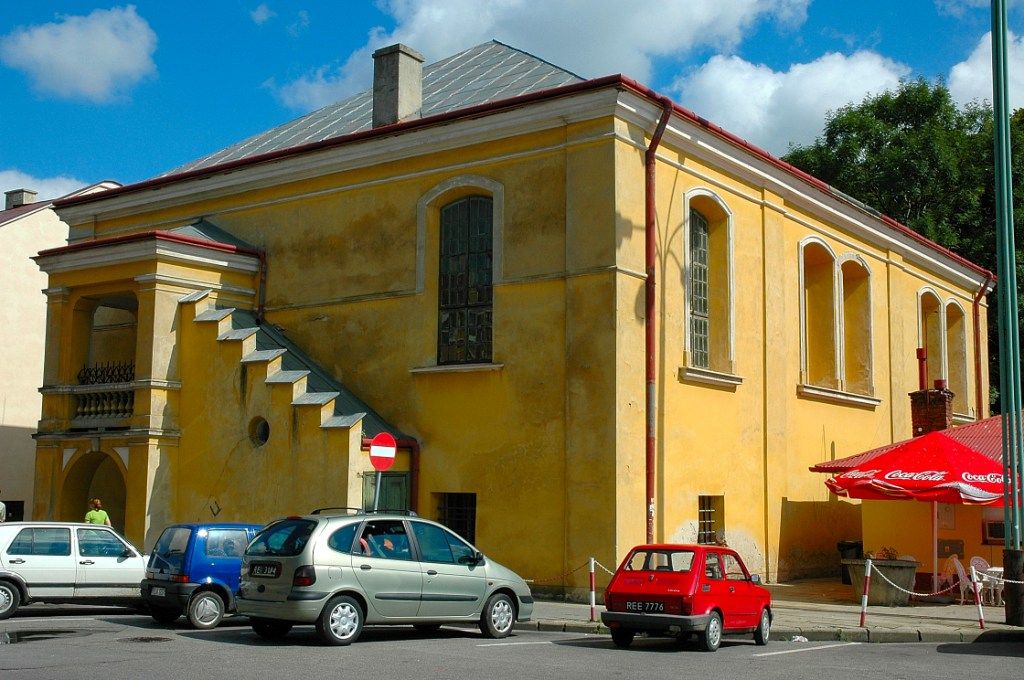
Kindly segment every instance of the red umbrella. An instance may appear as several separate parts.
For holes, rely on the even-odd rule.
[[[854,498],[879,500],[908,499],[946,503],[999,506],[1003,504],[1004,479],[1002,465],[939,431],[909,440],[826,481],[828,488],[838,495]]]

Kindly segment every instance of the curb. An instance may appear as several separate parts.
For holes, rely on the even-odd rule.
[[[922,630],[910,628],[874,628],[817,626],[819,627],[773,627],[769,639],[773,641],[790,641],[797,636],[803,637],[809,642],[911,643],[927,642],[946,643],[977,642],[1005,642],[1024,643],[1024,630]],[[528,622],[515,623],[514,630],[609,635],[609,629],[600,622],[554,619],[534,619]]]

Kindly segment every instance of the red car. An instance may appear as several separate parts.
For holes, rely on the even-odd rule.
[[[767,644],[773,617],[770,592],[760,585],[760,577],[750,574],[739,555],[731,548],[707,545],[654,544],[637,546],[625,557],[605,591],[605,610],[601,621],[610,629],[614,644],[628,648],[638,631],[654,636],[675,637],[684,641],[697,632],[703,650],[714,651],[718,649],[723,634],[751,634],[758,645]]]

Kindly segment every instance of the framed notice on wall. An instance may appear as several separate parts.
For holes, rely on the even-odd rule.
[[[951,530],[955,529],[955,505],[939,503],[937,506],[937,512],[938,528]]]

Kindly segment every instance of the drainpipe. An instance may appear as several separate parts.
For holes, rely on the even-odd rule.
[[[916,348],[916,354],[918,362],[919,384],[918,390],[925,390],[928,388],[927,381],[927,349],[922,347]]]
[[[980,303],[995,278],[994,274],[987,272],[985,281],[973,299],[972,309],[973,317],[975,386],[977,415],[977,420],[983,419],[985,415],[981,362]]]
[[[401,438],[396,440],[396,448],[409,450],[410,454],[410,510],[418,513],[418,495],[419,479],[420,457],[420,445],[417,439],[411,438]],[[371,445],[371,438],[363,437],[361,441],[361,450],[368,451]]]
[[[656,393],[655,389],[656,359],[655,275],[657,262],[655,180],[656,149],[659,145],[673,109],[672,100],[661,96],[658,100],[663,109],[660,119],[645,154],[645,266],[646,270],[645,303],[646,417],[647,415],[645,468],[646,478],[646,541],[651,544],[654,539],[656,442]]]

